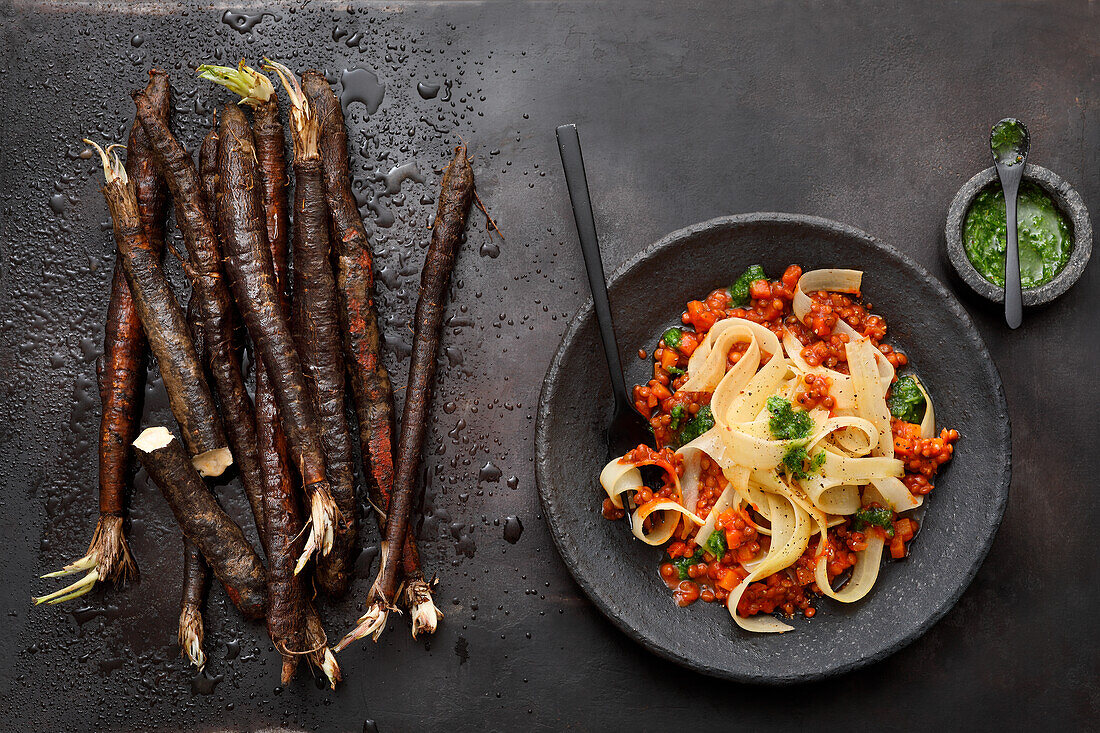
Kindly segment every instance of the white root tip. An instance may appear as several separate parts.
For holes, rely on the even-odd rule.
[[[54,578],[63,577],[75,573],[89,570],[98,566],[97,554],[89,550],[89,553],[74,562],[64,566],[62,570],[49,573],[39,576],[42,578]]]
[[[130,554],[123,530],[123,518],[108,514],[101,514],[86,555],[55,572],[44,574],[42,578],[56,578],[87,571],[83,578],[56,592],[33,599],[36,605],[43,603],[53,604],[79,597],[91,590],[99,580],[121,582],[137,575],[137,569]]]
[[[185,657],[201,671],[205,668],[205,656],[202,649],[204,636],[204,626],[200,610],[194,606],[188,605],[181,610],[178,638],[181,649],[181,656]]]
[[[331,690],[335,690],[337,684],[342,678],[341,672],[333,651],[326,647],[323,652],[320,668],[325,675],[329,682]]]
[[[411,631],[414,640],[422,633],[433,634],[437,628],[439,621],[443,619],[443,614],[434,603],[429,583],[421,579],[410,582],[406,589],[406,603],[410,610],[412,626]]]
[[[91,590],[100,578],[98,570],[93,568],[82,578],[72,584],[52,593],[42,596],[31,598],[35,605],[48,604],[56,604],[79,597]]]
[[[337,653],[348,647],[352,643],[367,636],[372,636],[376,643],[385,627],[389,612],[381,601],[373,601],[358,622],[357,627],[347,634],[332,650]]]
[[[273,71],[277,75],[288,94],[292,106],[306,109],[308,114],[308,103],[302,90],[296,75],[286,66],[280,63],[264,57],[264,68],[268,71]]]
[[[229,447],[222,447],[202,453],[192,458],[192,464],[202,477],[219,477],[233,464],[233,457]]]
[[[412,615],[412,627],[411,632],[414,639],[417,639],[419,633],[433,634],[436,630],[439,622],[443,617],[442,612],[435,606],[433,601],[429,598],[425,603],[419,604],[413,608]]]
[[[82,141],[91,146],[96,150],[100,157],[104,172],[106,182],[109,184],[115,181],[120,181],[123,185],[128,184],[129,180],[125,167],[122,163],[117,154],[113,153],[112,149],[118,145],[108,145],[106,150],[96,143],[86,138]]]
[[[335,532],[334,525],[339,512],[328,491],[315,491],[311,498],[310,517],[305,521],[309,531],[302,553],[295,564],[294,575],[298,574],[303,570],[314,553],[318,553],[319,557],[327,555],[331,550],[333,545]]]
[[[310,519],[310,530],[302,553],[297,560],[294,571],[294,575],[298,575],[306,566],[313,553],[317,547],[317,536]]]
[[[340,514],[339,510],[331,496],[327,490],[313,492],[311,499],[311,519],[313,526],[313,530],[319,533],[319,546],[321,556],[326,556],[331,552],[334,542],[336,525]]]

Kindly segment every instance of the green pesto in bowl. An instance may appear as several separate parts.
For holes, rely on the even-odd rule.
[[[1017,202],[1017,224],[1021,277],[1021,285],[1025,288],[1037,287],[1052,281],[1068,262],[1073,246],[1073,236],[1067,219],[1050,196],[1039,186],[1025,180],[1020,186]],[[1006,210],[1004,196],[1000,186],[989,185],[976,196],[967,213],[963,233],[963,244],[967,257],[983,278],[996,285],[1003,287],[1007,241]]]

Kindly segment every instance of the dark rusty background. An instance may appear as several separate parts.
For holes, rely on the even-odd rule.
[[[533,414],[544,369],[586,288],[552,128],[566,121],[579,123],[608,269],[672,229],[722,214],[761,210],[813,213],[855,225],[906,252],[945,280],[941,226],[954,191],[987,162],[988,125],[1010,113],[1029,123],[1033,160],[1074,183],[1094,213],[1100,204],[1100,116],[1097,112],[1100,11],[1088,3],[855,4],[842,11],[811,2],[618,4],[334,4],[311,2],[284,7],[82,2],[51,4],[0,2],[2,133],[0,140],[0,463],[4,634],[0,636],[2,727],[10,730],[291,729],[661,729],[673,724],[794,730],[858,724],[904,729],[1085,729],[1100,711],[1100,650],[1094,630],[1100,583],[1094,530],[1100,520],[1096,311],[1100,286],[1094,265],[1068,294],[1009,334],[996,311],[963,295],[1002,372],[1013,422],[1014,483],[1005,521],[983,569],[955,609],[926,636],[887,661],[834,681],[789,689],[761,689],[709,680],[663,662],[620,635],[580,594],[555,553],[541,518],[533,478]],[[508,239],[490,239],[476,214],[456,270],[427,464],[423,541],[426,565],[439,574],[444,624],[430,642],[414,643],[398,620],[378,645],[362,643],[340,655],[347,679],[334,695],[302,677],[286,690],[278,688],[278,661],[261,626],[242,622],[217,589],[207,606],[209,676],[197,679],[177,656],[175,636],[181,553],[167,507],[141,473],[135,481],[132,538],[143,579],[122,592],[100,590],[64,608],[30,608],[29,596],[59,587],[37,577],[82,554],[93,529],[98,403],[94,382],[113,254],[93,161],[80,158],[82,136],[122,142],[133,113],[127,94],[154,64],[172,72],[176,128],[192,146],[227,93],[191,77],[197,63],[265,55],[327,70],[350,106],[355,173],[375,236],[390,363],[403,384],[411,316],[440,167],[459,135],[471,144],[481,194]],[[352,599],[322,609],[331,636],[351,625],[371,577],[372,529]],[[154,373],[147,402],[147,424],[171,421]],[[236,482],[218,489],[232,513],[247,517]],[[408,179],[384,173],[412,160],[425,180]],[[687,264],[653,286],[681,288]]]

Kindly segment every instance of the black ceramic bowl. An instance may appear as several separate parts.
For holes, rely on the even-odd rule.
[[[934,398],[938,422],[961,432],[954,459],[938,477],[918,536],[906,561],[888,563],[868,597],[850,606],[822,600],[813,619],[794,618],[795,630],[784,634],[749,634],[735,625],[723,605],[701,603],[679,609],[657,573],[663,550],[634,541],[625,523],[603,520],[598,475],[607,460],[603,434],[613,404],[590,300],[571,323],[546,375],[540,400],[536,438],[536,478],[550,530],[565,563],[589,597],[623,631],[655,653],[703,673],[739,681],[785,683],[822,678],[877,661],[918,637],[947,612],[970,582],[986,554],[1005,508],[1010,476],[1009,422],[1001,380],[980,336],[954,296],[912,260],[858,230],[820,218],[786,214],[751,214],[717,219],[675,232],[640,253],[610,278],[611,299],[622,354],[653,348],[664,329],[678,322],[686,302],[732,282],[749,264],[760,263],[768,273],[781,273],[791,262],[809,268],[848,267],[864,270],[864,294],[888,323],[890,341],[905,351]],[[653,373],[650,360],[626,357],[628,384],[643,382]]]
[[[1073,249],[1065,266],[1051,281],[1038,287],[1023,288],[1023,305],[1028,306],[1044,305],[1065,293],[1080,277],[1089,261],[1092,250],[1092,228],[1087,210],[1081,197],[1071,185],[1049,170],[1029,163],[1024,170],[1024,180],[1039,186],[1050,196],[1069,222],[1073,241]],[[960,278],[977,294],[995,303],[1004,303],[1003,288],[985,279],[974,267],[967,256],[963,243],[963,231],[967,214],[975,197],[989,185],[1000,186],[995,167],[991,167],[973,176],[959,191],[951,204],[945,225],[945,242],[949,261]]]

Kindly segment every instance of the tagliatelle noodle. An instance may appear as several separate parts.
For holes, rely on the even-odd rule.
[[[747,491],[750,472],[746,467],[736,466],[723,472],[730,483],[723,491],[713,505],[707,518],[694,537],[696,544],[703,545],[713,532],[718,516],[728,508],[739,505],[742,500],[742,492]]]
[[[814,522],[817,530],[811,530],[811,535],[816,532],[820,533],[817,554],[823,553],[827,532],[827,516],[821,509],[817,507],[805,491],[795,482],[786,482],[773,470],[765,472],[754,472],[753,477],[761,487],[775,495],[781,496],[806,513]]]
[[[792,311],[803,323],[807,314],[811,311],[812,301],[807,293],[822,291],[859,295],[861,290],[862,272],[857,270],[835,269],[822,269],[804,273],[799,280],[792,302]],[[895,372],[893,366],[882,352],[877,352],[876,363],[881,376],[887,384],[892,383]],[[838,320],[833,332],[844,334],[853,340],[864,337],[842,319]]]
[[[632,531],[635,536],[647,544],[655,546],[662,545],[669,540],[681,521],[689,521],[697,525],[702,525],[705,521],[676,500],[656,498],[654,500],[636,508],[632,516]],[[614,458],[601,471],[600,483],[617,508],[623,508],[621,495],[627,491],[636,490],[643,487],[640,470],[636,465],[623,462],[621,458]],[[644,521],[654,512],[662,512],[658,522],[647,533],[643,528]]]
[[[669,499],[657,499],[637,508],[632,518],[632,530],[635,537],[651,546],[660,546],[667,542],[683,520],[689,520],[697,525],[703,524],[704,520],[693,513],[677,502]],[[659,522],[648,533],[643,530],[643,525],[646,519],[655,512],[662,512]]]
[[[930,439],[935,437],[935,414],[932,399],[919,378],[913,375],[913,379],[925,400],[925,412],[920,425],[921,431],[921,438],[926,439]]]
[[[890,382],[884,385],[880,382],[879,374],[875,366],[873,354],[878,352],[869,340],[861,338],[848,342],[845,346],[849,370],[855,395],[855,411],[858,416],[870,421],[878,432],[878,446],[872,449],[872,455],[893,457],[893,442],[890,424],[890,414],[884,397]]]
[[[885,541],[878,533],[871,532],[866,535],[867,547],[857,553],[857,562],[848,581],[840,591],[834,591],[828,579],[827,568],[828,557],[820,556],[815,566],[815,581],[823,594],[835,600],[846,603],[854,602],[866,596],[877,579],[881,564],[881,559]],[[879,495],[872,486],[865,491],[864,499],[868,502],[885,499]]]
[[[854,394],[852,390],[850,376],[834,370],[819,366],[815,367],[809,365],[802,356],[801,352],[804,346],[786,327],[782,343],[785,351],[794,369],[801,374],[811,374],[829,377],[832,383],[829,389],[829,395],[834,401],[834,407],[839,413],[854,407]]]
[[[600,483],[616,507],[620,509],[624,508],[621,495],[626,492],[643,487],[640,470],[632,464],[623,462],[621,458],[614,458],[606,464],[600,475]]]
[[[872,448],[872,454],[893,458],[893,437],[890,427],[890,414],[884,398],[890,383],[881,384],[879,372],[874,367],[873,354],[881,354],[868,340],[861,339],[846,344],[846,352],[856,394],[856,411],[863,417],[871,421],[880,432],[878,448]],[[893,476],[876,476],[872,482],[893,510],[899,512],[910,510],[921,505],[922,499],[912,495],[899,479],[905,470],[902,465],[902,470]]]
[[[702,458],[704,454],[698,450],[679,451],[683,459],[683,475],[680,480],[681,503],[686,507],[695,507],[698,500]]]
[[[745,630],[760,633],[781,633],[793,630],[791,626],[769,616],[741,617],[737,611],[737,605],[747,589],[752,583],[790,566],[802,555],[808,545],[810,536],[810,524],[808,515],[795,504],[779,495],[768,494],[772,518],[772,544],[766,556],[730,594],[727,601],[727,607],[736,624]]]

